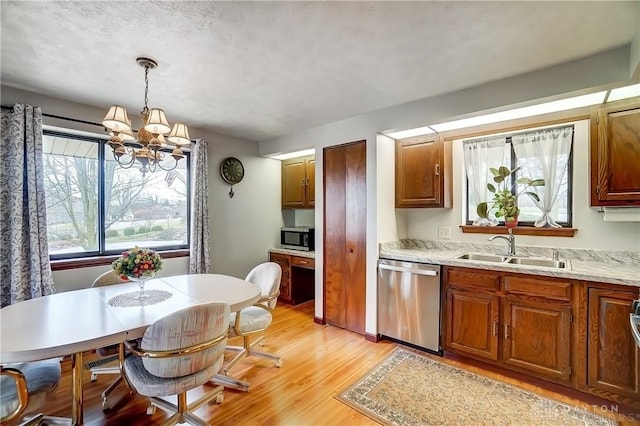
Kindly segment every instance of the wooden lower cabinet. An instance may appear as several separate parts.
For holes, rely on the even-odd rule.
[[[503,306],[503,349],[502,360],[505,364],[534,372],[540,375],[558,379],[569,382],[571,373],[571,306],[535,301],[514,297],[506,297]]]
[[[631,332],[629,320],[630,306],[633,300],[639,297],[639,289],[625,291],[607,288],[588,287],[587,344],[587,391],[606,398],[625,403],[635,403],[640,407],[640,351],[635,344]]]
[[[635,287],[493,271],[477,270],[471,268],[445,267],[443,274],[443,344],[445,351],[456,353],[500,367],[580,390],[631,408],[640,409],[640,351],[631,334],[629,319],[632,301],[640,297],[640,288]]]
[[[499,300],[496,295],[477,293],[470,291],[455,289],[449,289],[446,294],[447,314],[445,323],[446,331],[446,347],[454,351],[492,360],[498,360],[498,336]]]
[[[571,381],[571,323],[572,319],[571,294],[571,283],[566,280],[558,280],[461,268],[447,268],[445,275],[446,298],[445,315],[445,349],[507,368],[557,382]]]
[[[270,261],[277,263],[282,267],[282,274],[280,286],[280,295],[278,300],[285,303],[295,305],[313,299],[315,294],[315,259],[299,256],[270,252]]]

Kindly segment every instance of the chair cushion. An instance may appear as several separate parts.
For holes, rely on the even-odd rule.
[[[201,385],[209,381],[222,367],[223,359],[224,345],[213,348],[220,352],[220,356],[210,365],[204,369],[192,374],[180,377],[170,378],[164,378],[156,376],[148,372],[143,363],[143,359],[137,356],[133,355],[128,356],[125,360],[124,366],[126,377],[139,394],[146,396],[166,396],[175,395]]]
[[[37,408],[31,402],[34,396],[41,393],[52,392],[56,387],[61,376],[60,360],[56,358],[46,360],[8,365],[5,366],[13,368],[21,371],[24,375],[27,382],[30,403],[26,411],[30,411]],[[16,383],[13,378],[6,376],[0,376],[0,417],[4,416],[15,409],[18,404]]]
[[[272,323],[272,314],[265,309],[255,306],[251,306],[241,310],[239,329],[239,333],[245,333],[265,329]],[[230,317],[231,327],[231,333],[235,334],[236,313],[232,313]]]
[[[142,350],[160,351],[181,349],[211,340],[227,331],[229,326],[229,305],[221,303],[211,303],[183,309],[168,315],[158,320],[148,327],[140,344]],[[152,374],[159,377],[172,378],[190,375],[200,370],[208,368],[215,363],[222,357],[226,341],[226,337],[221,343],[205,350],[186,355],[160,359],[142,358],[143,366]]]

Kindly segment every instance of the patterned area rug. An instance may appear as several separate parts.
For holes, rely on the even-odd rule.
[[[560,403],[525,390],[487,378],[405,350],[398,348],[384,361],[336,398],[384,425],[585,425],[617,425],[615,421],[566,404]]]

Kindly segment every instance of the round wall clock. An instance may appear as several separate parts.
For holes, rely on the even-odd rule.
[[[243,179],[244,175],[244,168],[240,160],[234,157],[228,157],[222,160],[220,168],[220,172],[223,179],[228,183],[232,185],[239,183]]]

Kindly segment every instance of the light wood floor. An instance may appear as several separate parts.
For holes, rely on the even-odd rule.
[[[284,365],[277,369],[273,362],[263,359],[245,358],[231,372],[252,384],[248,393],[231,390],[224,390],[224,402],[219,405],[213,402],[197,410],[196,414],[215,425],[377,425],[377,423],[333,398],[344,390],[385,358],[399,345],[386,341],[376,343],[366,342],[363,336],[331,326],[318,325],[313,322],[313,300],[294,307],[281,304],[275,309],[274,322],[268,331],[264,350],[281,354]],[[96,382],[89,382],[90,375],[87,370],[84,380],[84,424],[97,425],[158,425],[168,416],[159,408],[152,417],[145,414],[147,403],[145,397],[128,395],[124,384],[110,398],[114,401],[124,397],[115,408],[106,412],[102,412],[100,394],[113,379],[112,375],[101,375]],[[59,386],[41,410],[48,415],[70,417],[70,362],[66,359],[63,363],[63,376]],[[500,379],[555,399],[583,407],[587,405],[576,400],[451,360],[443,361],[493,378]]]

